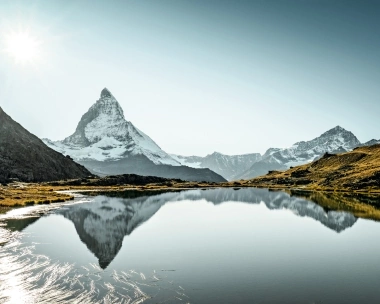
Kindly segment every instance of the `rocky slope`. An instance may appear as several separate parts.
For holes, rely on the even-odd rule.
[[[92,174],[82,166],[76,163],[70,158],[63,155],[46,146],[41,140],[29,132],[9,116],[0,108],[0,182],[4,183],[10,180],[15,179],[27,182],[37,182],[86,177]]]
[[[208,168],[219,174],[228,180],[233,180],[237,178],[241,173],[249,169],[251,166],[262,158],[260,154],[256,153],[240,155],[226,155],[216,152],[213,153],[206,156],[207,157],[190,156],[170,155],[181,164],[195,168]]]
[[[131,173],[143,175],[150,175],[168,178],[179,178],[184,180],[218,182],[226,180],[224,178],[209,169],[196,169],[183,166],[160,148],[152,139],[125,119],[123,111],[120,105],[113,95],[106,88],[101,91],[100,98],[82,117],[74,133],[70,136],[61,141],[52,141],[48,139],[43,139],[46,144],[57,151],[70,156],[93,172],[100,175],[118,174]]]
[[[336,189],[343,190],[363,190],[380,192],[380,144],[375,145],[359,147],[349,152],[338,154],[325,153],[321,158],[311,163],[304,165],[295,167],[283,172],[277,171],[271,172],[264,176],[258,177],[248,181],[249,184],[267,187],[300,187],[309,189],[328,190],[332,190]]]

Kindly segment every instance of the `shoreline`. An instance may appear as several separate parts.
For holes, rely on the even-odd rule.
[[[246,188],[267,189],[270,191],[282,191],[292,196],[311,201],[320,206],[329,210],[348,212],[359,218],[369,219],[380,221],[380,193],[370,193],[367,191],[347,191],[343,189],[339,191],[329,189],[320,190],[295,187],[269,187],[261,185],[253,185],[249,183],[242,183],[234,182],[219,184],[193,183],[185,182],[168,186],[164,184],[132,185],[92,186],[50,186],[38,184],[27,184],[23,183],[20,191],[20,185],[15,184],[0,188],[0,193],[8,188],[11,195],[15,195],[21,191],[23,192],[25,201],[28,195],[34,195],[33,205],[29,199],[23,204],[20,198],[7,197],[7,205],[3,205],[4,200],[0,200],[0,214],[4,214],[14,209],[45,204],[63,203],[67,201],[71,201],[80,196],[87,196],[105,195],[128,198],[132,198],[137,196],[152,195],[168,192],[174,192],[190,190],[201,190],[231,188],[237,190]]]
[[[224,183],[188,182],[169,181],[162,183],[151,183],[143,185],[124,184],[104,185],[71,185],[72,181],[64,182],[54,182],[54,185],[47,183],[27,183],[17,182],[4,186],[0,186],[0,213],[4,213],[13,208],[44,204],[48,204],[68,201],[74,199],[75,193],[86,192],[113,192],[136,191],[142,192],[179,191],[198,189],[207,190],[205,189],[232,188],[236,190],[243,188],[264,188],[270,191],[284,191],[292,195],[296,194],[301,195],[309,195],[314,193],[327,194],[342,194],[355,197],[359,195],[369,197],[376,197],[380,198],[380,190],[374,189],[362,189],[354,190],[350,189],[328,188],[292,187],[279,185],[254,183],[251,181],[240,180],[242,181],[236,181]]]

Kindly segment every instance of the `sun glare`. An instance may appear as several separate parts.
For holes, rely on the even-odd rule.
[[[18,32],[14,33],[11,33],[5,36],[5,51],[18,63],[24,64],[31,63],[35,62],[38,58],[40,51],[40,44],[39,40],[27,32]]]

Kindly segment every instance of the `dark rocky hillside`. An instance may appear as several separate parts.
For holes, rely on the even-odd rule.
[[[0,106],[0,182],[5,183],[11,180],[17,179],[26,182],[34,182],[49,181],[65,179],[86,177],[92,175],[85,167],[76,163],[69,157],[63,155],[46,146],[39,138],[29,132],[4,112]]]

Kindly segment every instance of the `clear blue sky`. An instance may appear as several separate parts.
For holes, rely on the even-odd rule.
[[[147,134],[167,152],[188,155],[204,155],[217,151],[228,154],[263,152],[270,147],[287,147],[298,141],[313,138],[338,124],[351,131],[362,141],[380,137],[380,1],[306,0],[185,0],[63,1],[1,0],[0,5],[0,107],[35,135],[58,140],[73,133],[80,118],[97,99],[103,87],[107,87],[119,101],[124,110],[126,118]],[[7,34],[25,30],[39,42],[39,55],[33,62],[21,64],[3,50]]]

